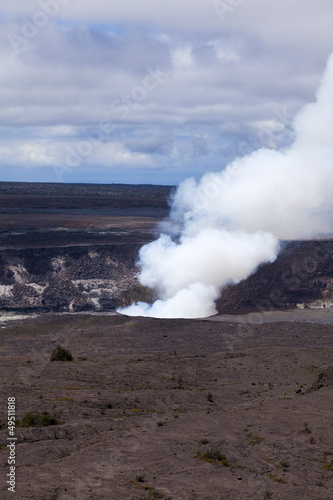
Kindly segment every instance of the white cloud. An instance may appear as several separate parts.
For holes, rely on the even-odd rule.
[[[105,0],[90,2],[83,0],[50,0],[49,6],[58,4],[57,15],[49,15],[48,22],[23,43],[22,50],[13,51],[7,33],[23,36],[29,30],[22,16],[37,22],[36,12],[41,11],[40,2],[31,0],[17,0],[1,6],[0,44],[0,124],[3,134],[2,149],[12,140],[22,149],[26,143],[38,144],[49,151],[35,155],[36,167],[41,159],[58,158],[58,154],[48,150],[63,150],[68,143],[78,143],[103,121],[115,124],[116,128],[111,135],[106,135],[96,149],[96,155],[86,159],[86,164],[97,160],[106,166],[108,159],[104,142],[120,144],[128,164],[156,165],[168,168],[166,158],[156,160],[156,155],[169,157],[169,169],[177,151],[177,165],[187,174],[191,167],[195,175],[213,167],[217,169],[230,158],[225,156],[240,154],[243,147],[252,150],[261,145],[279,147],[290,141],[288,125],[284,117],[295,113],[305,101],[312,100],[333,41],[331,22],[333,7],[331,0],[293,0],[292,4],[286,0],[246,0],[226,15],[222,23],[213,6],[213,2],[204,0],[160,1],[157,9],[152,0],[112,2]],[[140,101],[133,102],[132,92],[138,97],[148,68],[158,67],[170,74]],[[198,137],[208,136],[206,155],[198,155]],[[159,142],[163,134],[174,138],[172,148]],[[17,154],[12,150],[12,160],[4,154],[1,161],[14,163]],[[31,152],[28,165],[34,165]],[[117,110],[112,105],[118,98]]]
[[[299,32],[316,33],[322,37],[326,37],[331,24],[330,14],[332,10],[331,0],[319,0],[315,2],[311,0],[270,0],[245,0],[228,12],[222,23],[214,7],[214,2],[205,0],[159,0],[157,9],[155,2],[151,0],[141,0],[137,2],[130,0],[122,0],[122,2],[111,2],[107,0],[96,0],[92,2],[88,0],[49,0],[55,7],[56,19],[75,19],[87,22],[99,22],[112,23],[123,22],[148,25],[162,26],[170,30],[205,32],[213,30],[227,31],[230,27],[256,33],[268,40],[278,37],[281,41],[281,32],[290,42],[290,37],[297,38]],[[48,0],[15,0],[15,2],[7,2],[0,7],[3,14],[18,18],[23,13],[31,16],[41,10],[41,4],[46,4]]]
[[[186,45],[178,47],[172,51],[171,55],[172,61],[175,67],[175,68],[179,67],[183,69],[188,68],[193,65],[193,62],[192,47],[190,44],[186,44]]]

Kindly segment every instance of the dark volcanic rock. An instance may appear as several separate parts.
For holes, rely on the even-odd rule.
[[[305,308],[310,305],[318,307],[331,307],[333,303],[333,240],[316,240],[310,241],[285,242],[277,260],[273,263],[260,266],[255,273],[246,280],[236,285],[231,285],[224,289],[217,303],[217,311],[222,312],[228,312],[257,309],[262,310],[300,306]]]
[[[0,225],[0,309],[10,311],[52,311],[113,310],[120,305],[125,305],[138,300],[150,301],[154,300],[154,291],[148,291],[137,282],[135,264],[140,246],[154,239],[156,223],[168,213],[168,201],[172,188],[165,186],[156,186],[16,183],[0,183],[0,211],[2,215]],[[217,303],[218,312],[228,313],[294,307],[333,307],[333,240],[310,241],[285,242],[276,262],[260,266],[252,276],[237,285],[231,285],[224,289]]]
[[[32,249],[8,249],[0,252],[0,306],[2,310],[13,311],[81,311],[85,310],[110,311],[134,301],[143,300],[150,302],[154,299],[154,291],[147,290],[138,283],[136,277],[137,269],[135,264],[141,243],[131,243],[100,245],[86,245]],[[333,272],[332,241],[306,241],[289,243],[273,264],[261,266],[255,274],[239,284],[230,286],[223,290],[217,305],[218,312],[230,313],[238,311],[259,310],[294,307],[331,307],[333,300]]]
[[[113,245],[54,248],[35,250],[28,249],[16,250],[6,250],[1,252],[0,299],[0,306],[2,310],[22,312],[44,311],[114,310],[120,305],[128,304],[129,300],[126,293],[136,282],[136,270],[135,262],[140,245],[129,245]],[[145,299],[143,287],[137,284],[141,291],[141,300]]]
[[[325,370],[319,373],[317,380],[316,380],[308,390],[307,392],[310,392],[318,390],[325,387],[333,387],[333,367],[330,367]]]

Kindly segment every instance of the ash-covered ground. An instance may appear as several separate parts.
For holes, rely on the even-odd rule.
[[[263,317],[256,323],[254,317],[232,316],[223,321],[195,320],[161,320],[127,317],[116,314],[47,314],[32,318],[3,323],[1,331],[1,448],[0,452],[1,498],[13,498],[6,490],[5,480],[8,469],[6,414],[8,397],[16,397],[17,420],[33,414],[46,412],[59,420],[57,425],[20,427],[16,428],[17,484],[16,499],[97,500],[148,500],[161,498],[179,500],[289,499],[328,500],[332,498],[333,470],[332,406],[333,402],[333,334],[332,317],[325,311],[302,310],[295,319],[287,312],[285,317]],[[59,343],[72,353],[75,361],[50,361],[50,354]]]
[[[14,498],[7,490],[8,457],[7,398],[16,397],[17,439],[17,499],[51,500],[139,500],[165,498],[176,500],[241,500],[252,499],[331,500],[333,484],[332,400],[333,396],[332,240],[287,242],[275,263],[263,266],[249,279],[224,291],[217,306],[221,314],[204,320],[165,320],[125,317],[115,313],[115,308],[135,300],[153,300],[153,293],[140,286],[135,277],[137,252],[141,245],[154,238],[156,223],[168,213],[167,201],[171,188],[166,187],[35,185],[0,183],[0,308],[1,397],[0,420],[0,498]],[[50,355],[58,343],[69,350],[75,360],[50,362]],[[44,426],[22,418],[45,412],[57,419]]]

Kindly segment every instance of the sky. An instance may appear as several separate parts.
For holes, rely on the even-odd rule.
[[[0,3],[0,180],[15,181],[176,184],[188,177],[199,179],[204,173],[220,171],[235,158],[263,147],[282,150],[293,141],[293,117],[304,103],[313,101],[328,57],[333,50],[333,2],[329,0],[133,0],[17,0]]]

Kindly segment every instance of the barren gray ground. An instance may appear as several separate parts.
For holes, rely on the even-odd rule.
[[[333,383],[333,339],[332,312],[320,310],[280,314],[269,319],[231,316],[227,318],[214,317],[209,320],[158,320],[109,315],[44,315],[19,321],[4,322],[0,331],[1,349],[1,422],[6,420],[6,399],[13,395],[17,401],[17,419],[31,412],[42,411],[55,412],[62,423],[54,426],[17,428],[17,492],[15,496],[6,492],[5,479],[8,469],[6,448],[1,449],[1,498],[34,499],[101,499],[130,500],[168,498],[175,500],[247,499],[330,500],[333,496],[333,435],[332,431]],[[74,362],[49,362],[50,353],[59,342],[73,353]],[[211,463],[201,459],[208,450],[218,450],[228,461]],[[1,445],[6,445],[7,429],[0,430]]]

